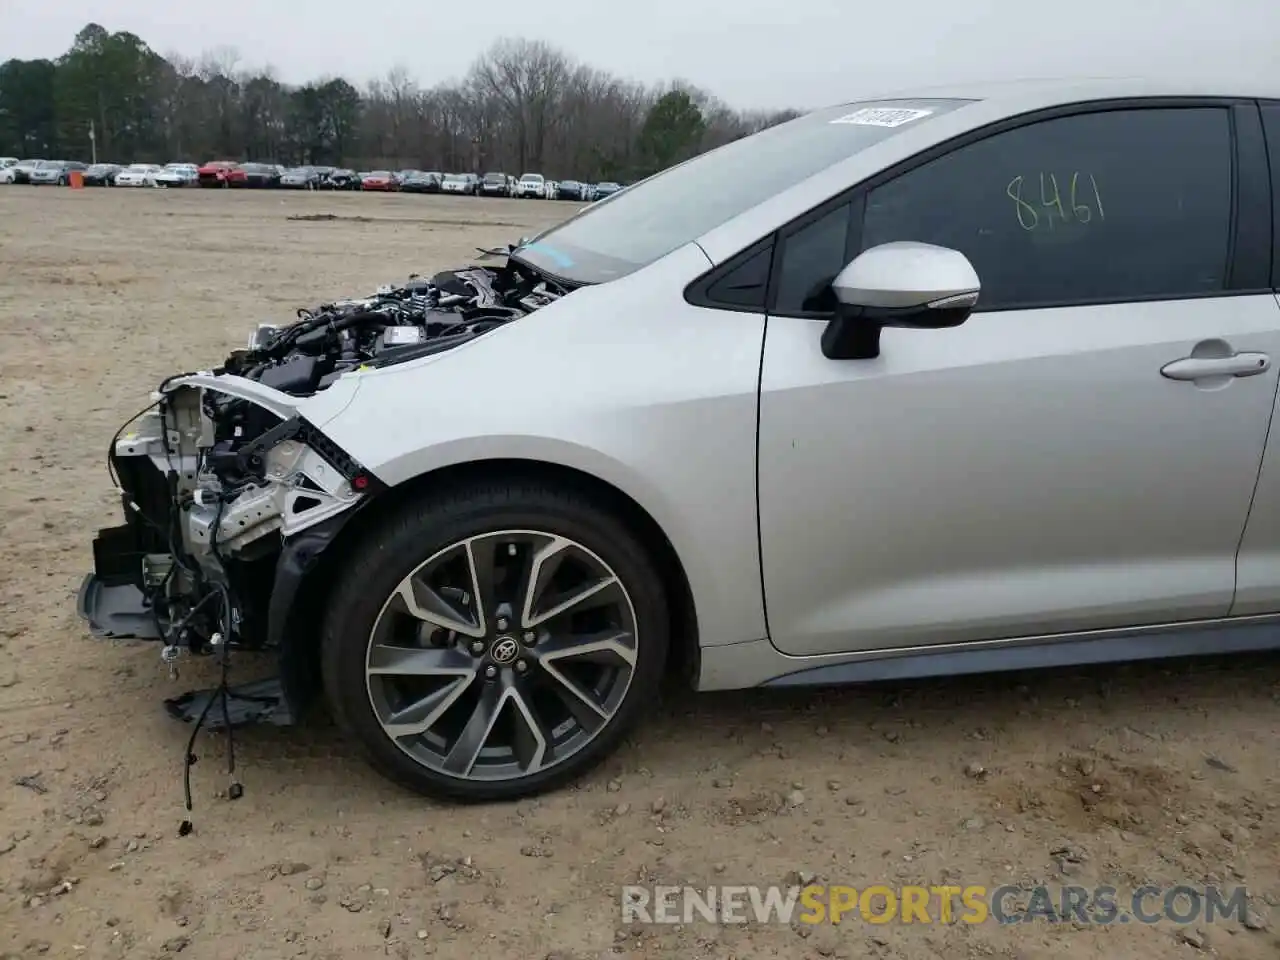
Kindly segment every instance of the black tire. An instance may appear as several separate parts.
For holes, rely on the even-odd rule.
[[[625,524],[585,496],[536,482],[488,482],[442,493],[408,505],[367,532],[346,558],[344,569],[349,571],[332,597],[325,618],[321,650],[321,666],[327,700],[337,723],[362,749],[368,762],[384,776],[423,796],[462,802],[503,801],[543,793],[577,778],[607,758],[638,719],[658,698],[670,642],[667,598],[652,558]],[[366,686],[366,659],[371,632],[387,599],[407,575],[438,552],[468,538],[505,530],[530,530],[569,538],[593,552],[611,568],[628,596],[635,620],[635,663],[624,697],[604,725],[576,752],[531,774],[501,780],[467,779],[429,768],[400,749],[381,728]]]

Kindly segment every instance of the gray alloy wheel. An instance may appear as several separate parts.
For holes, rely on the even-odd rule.
[[[459,540],[433,554],[398,583],[374,620],[365,655],[365,685],[373,715],[385,736],[415,763],[445,777],[476,783],[532,778],[566,763],[596,738],[623,704],[635,676],[638,646],[636,608],[620,576],[597,554],[569,537],[525,529],[504,529]]]

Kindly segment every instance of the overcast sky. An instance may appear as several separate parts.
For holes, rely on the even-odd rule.
[[[1188,65],[1268,76],[1279,70],[1280,3],[1275,0],[962,0],[651,0],[636,4],[605,0],[374,0],[215,0],[203,3],[166,0],[0,0],[0,59],[58,57],[87,22],[136,33],[159,52],[193,56],[220,45],[238,49],[244,66],[274,65],[277,77],[291,84],[337,73],[360,84],[400,63],[425,86],[463,75],[471,60],[502,34],[546,39],[580,60],[644,82],[681,77],[712,91],[736,107],[817,106],[917,84],[1026,77],[1130,75],[1171,71]]]

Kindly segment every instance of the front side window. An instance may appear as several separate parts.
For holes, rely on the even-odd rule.
[[[1039,121],[982,139],[909,171],[868,193],[862,232],[862,249],[895,240],[914,240],[951,247],[969,256],[983,284],[979,309],[1005,308],[1195,296],[1226,289],[1233,197],[1232,142],[1228,109],[1170,107],[1101,111]]]
[[[844,203],[783,238],[781,242],[777,289],[773,312],[780,314],[798,314],[827,313],[835,310],[836,304],[831,283],[848,262],[848,236],[851,217],[851,203]]]

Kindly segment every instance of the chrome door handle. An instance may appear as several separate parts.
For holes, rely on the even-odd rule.
[[[1259,375],[1269,370],[1271,363],[1269,355],[1255,352],[1245,352],[1222,358],[1188,357],[1173,361],[1161,368],[1161,374],[1168,379],[1179,381],[1191,381],[1216,377],[1245,377]]]

